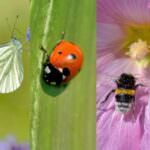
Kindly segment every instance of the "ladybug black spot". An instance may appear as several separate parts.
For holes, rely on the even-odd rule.
[[[68,68],[64,68],[63,71],[63,75],[68,76],[70,75],[70,72]]]
[[[60,51],[57,53],[61,55],[62,53],[62,51]]]

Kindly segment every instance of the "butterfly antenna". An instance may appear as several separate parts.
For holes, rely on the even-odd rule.
[[[20,34],[19,37],[21,34],[21,37],[24,37],[23,33],[18,29],[14,29]]]
[[[13,28],[11,34],[12,38],[14,35],[14,33],[16,26],[17,23],[19,18],[19,15],[17,15],[16,18]]]
[[[9,33],[11,32],[11,28],[7,17],[6,19],[6,23],[10,32]]]

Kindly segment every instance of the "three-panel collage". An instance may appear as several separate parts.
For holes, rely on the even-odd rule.
[[[150,150],[150,0],[19,0],[0,0],[0,121],[0,150]]]

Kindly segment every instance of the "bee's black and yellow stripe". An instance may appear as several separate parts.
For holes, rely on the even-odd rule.
[[[115,90],[115,94],[118,95],[123,95],[121,94],[129,95],[133,95],[134,97],[135,93],[135,90],[133,89],[128,89],[118,88]]]
[[[123,113],[127,112],[131,109],[133,101],[134,101],[135,94],[135,90],[133,89],[126,89],[122,88],[118,88],[116,89],[115,90],[116,100],[116,104],[117,110]]]

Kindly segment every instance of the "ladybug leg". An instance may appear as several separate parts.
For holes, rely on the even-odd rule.
[[[41,45],[40,49],[43,53],[42,64],[45,64],[45,62],[48,62],[48,54],[45,48]]]
[[[44,52],[45,53],[47,53],[46,49],[41,45],[40,50]]]

